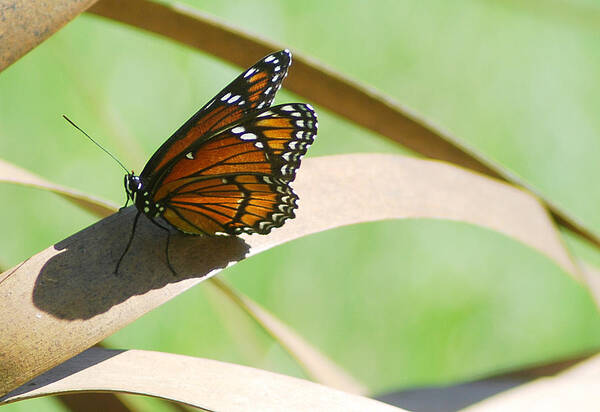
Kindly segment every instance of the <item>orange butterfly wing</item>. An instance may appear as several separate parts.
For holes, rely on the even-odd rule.
[[[250,115],[213,136],[188,147],[184,155],[161,176],[160,183],[153,196],[153,201],[164,206],[163,218],[178,230],[193,234],[238,234],[243,232],[267,234],[272,228],[282,226],[286,219],[293,218],[297,197],[288,183],[293,181],[302,156],[314,140],[318,127],[316,115],[309,105],[295,103],[276,106]]]
[[[148,181],[150,190],[157,185],[157,181],[173,162],[177,162],[182,155],[192,145],[211,136],[220,130],[241,119],[250,113],[270,106],[288,71],[292,58],[289,50],[282,50],[266,57],[241,74],[204,106],[185,123],[159,148],[148,162],[140,175],[144,180]]]

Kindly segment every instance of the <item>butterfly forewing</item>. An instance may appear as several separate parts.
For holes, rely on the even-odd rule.
[[[316,115],[309,105],[295,103],[273,107],[254,114],[222,131],[209,139],[200,142],[188,150],[179,162],[173,165],[171,169],[161,176],[160,187],[156,192],[155,202],[164,197],[172,190],[173,182],[186,177],[235,174],[242,172],[249,172],[268,175],[288,182],[294,179],[296,170],[300,164],[300,160],[314,140],[318,125]]]
[[[291,53],[287,50],[282,50],[266,57],[244,72],[214,97],[171,136],[157,151],[149,161],[140,176],[152,187],[156,187],[156,180],[160,178],[163,172],[187,152],[188,148],[201,140],[210,138],[212,134],[229,125],[241,119],[253,111],[269,107],[287,74],[288,69],[291,63]]]

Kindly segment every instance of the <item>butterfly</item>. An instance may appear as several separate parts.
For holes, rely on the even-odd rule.
[[[289,103],[271,107],[275,94],[279,90],[291,64],[292,56],[289,50],[281,50],[265,57],[241,74],[181,126],[152,156],[138,177],[133,172],[125,174],[124,183],[127,198],[126,207],[130,199],[137,209],[130,239],[116,267],[115,274],[131,245],[139,216],[143,214],[158,226],[168,231],[164,224],[190,235],[238,235],[244,233],[268,234],[272,229],[282,226],[286,220],[294,218],[298,197],[290,187],[303,156],[316,137],[318,125],[316,113],[308,103]],[[176,274],[169,261],[169,236],[166,245],[167,264],[172,273]]]

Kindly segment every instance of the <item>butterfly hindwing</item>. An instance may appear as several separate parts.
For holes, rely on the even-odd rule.
[[[153,179],[159,178],[165,169],[192,145],[201,140],[209,138],[214,133],[241,119],[254,111],[269,107],[287,74],[291,61],[291,53],[287,50],[282,50],[266,57],[242,73],[195,114],[172,135],[157,151],[149,161],[140,176],[146,179],[151,186],[155,185]]]
[[[171,194],[162,217],[179,230],[191,234],[225,234],[255,233],[268,234],[272,228],[282,226],[286,219],[295,217],[294,210],[297,206],[297,196],[286,182],[266,176],[250,174],[239,174],[226,178],[218,177],[192,178],[184,179],[175,191]]]

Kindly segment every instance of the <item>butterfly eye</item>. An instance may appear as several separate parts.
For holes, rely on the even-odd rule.
[[[128,174],[127,176],[126,174],[126,189],[130,192],[136,192],[142,189],[142,183],[139,177],[132,174]]]

